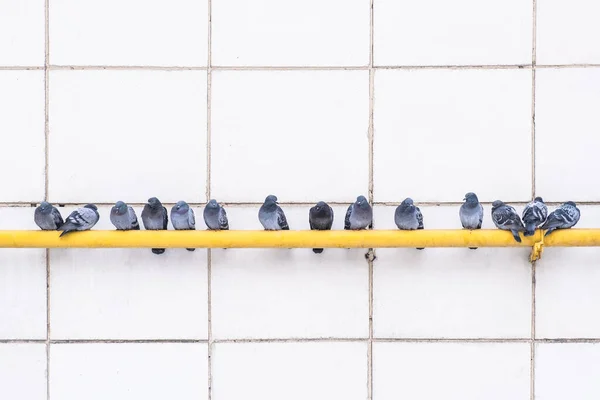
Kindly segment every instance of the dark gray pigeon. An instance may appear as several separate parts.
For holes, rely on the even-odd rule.
[[[475,193],[470,192],[466,194],[464,199],[462,199],[466,202],[462,204],[459,211],[459,215],[461,223],[463,228],[473,230],[477,229],[481,229],[483,217],[483,206],[479,203],[478,198]],[[470,249],[478,249],[475,247],[470,247]]]
[[[40,229],[45,230],[59,230],[64,222],[59,210],[47,202],[43,201],[34,211],[34,220],[36,224]]]
[[[547,220],[541,227],[541,229],[547,229],[545,236],[558,229],[567,229],[576,225],[580,217],[580,211],[574,202],[568,201],[560,206],[548,216]]]
[[[423,218],[422,214],[419,207],[415,206],[413,201],[411,198],[407,198],[396,208],[395,212],[394,219],[398,229],[403,230],[417,230],[424,229]],[[416,248],[421,250],[424,248]]]
[[[348,207],[345,219],[344,230],[359,230],[366,229],[372,225],[373,211],[371,206],[363,195],[357,197],[356,201]]]
[[[320,201],[313,207],[309,211],[309,224],[311,230],[331,230],[332,224],[333,224],[334,214],[332,209],[326,202]],[[323,248],[314,248],[313,252],[318,254],[323,252]]]
[[[499,200],[495,200],[492,204],[491,216],[494,223],[498,229],[505,230],[510,230],[515,240],[520,243],[521,239],[519,235],[525,228],[518,214],[515,209]]]
[[[139,230],[140,228],[136,213],[133,208],[122,201],[117,201],[116,204],[112,208],[110,214],[110,220],[117,230]]]
[[[203,215],[205,223],[210,230],[228,230],[229,228],[227,215],[225,210],[215,199],[211,199],[204,208]]]
[[[172,207],[171,212],[171,221],[175,230],[195,230],[195,215],[193,209],[184,201],[179,201]],[[194,251],[194,248],[187,248],[188,251]]]
[[[536,197],[533,201],[527,204],[524,209],[522,215],[522,220],[525,226],[524,236],[530,236],[534,235],[535,230],[546,221],[548,213],[547,207],[541,197]]]
[[[65,222],[60,229],[63,231],[60,236],[61,237],[71,232],[89,230],[99,221],[99,214],[96,205],[92,204],[88,204],[74,211],[68,216]]]
[[[259,210],[259,220],[265,230],[289,230],[289,228],[285,215],[283,211],[278,205],[278,201],[277,197],[273,195],[270,195],[266,197],[265,201]]]
[[[143,224],[146,230],[167,230],[168,226],[168,214],[166,209],[156,197],[149,198],[147,203],[144,207],[141,216]],[[153,248],[152,251],[155,254],[162,254],[165,252],[165,248]]]

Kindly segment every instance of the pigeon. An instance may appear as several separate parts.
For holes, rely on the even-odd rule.
[[[175,230],[195,230],[195,215],[193,209],[184,201],[179,201],[171,208],[171,221]],[[194,248],[187,248],[188,251],[194,251]]]
[[[167,230],[168,224],[168,214],[166,209],[156,197],[149,198],[147,203],[144,207],[141,216],[143,224],[146,230]],[[152,251],[155,254],[163,254],[166,250],[163,248],[153,248]]]
[[[209,230],[228,230],[229,228],[227,215],[225,210],[216,200],[212,199],[207,203],[204,209],[203,215],[205,223]]]
[[[61,237],[71,232],[89,230],[99,221],[99,214],[97,210],[97,206],[93,204],[88,204],[72,212],[67,218],[65,222],[60,229],[63,231],[60,236]]]
[[[35,210],[34,215],[34,220],[36,224],[40,229],[45,230],[59,230],[64,222],[59,210],[47,202],[43,201]]]
[[[574,202],[568,201],[560,206],[548,216],[547,220],[541,227],[541,229],[547,229],[546,236],[557,229],[567,229],[576,225],[580,217],[580,211]]]
[[[524,236],[530,236],[534,235],[535,230],[546,221],[548,213],[547,207],[541,197],[536,197],[533,201],[527,204],[524,209],[522,215],[522,220],[525,226]]]
[[[334,214],[332,208],[326,203],[320,200],[316,205],[309,210],[309,224],[311,230],[331,230],[332,224],[333,224]],[[323,252],[323,248],[314,248],[313,251],[314,253],[319,254]]]
[[[481,229],[483,216],[483,206],[479,203],[478,198],[475,193],[470,192],[466,194],[464,199],[462,199],[466,202],[462,204],[459,211],[459,215],[461,223],[463,228],[472,230],[477,229]],[[470,249],[478,249],[475,247],[470,247]]]
[[[289,228],[285,215],[283,211],[278,205],[278,201],[277,197],[273,195],[270,195],[266,197],[265,201],[259,210],[259,220],[265,230],[289,230]]]
[[[518,214],[515,209],[499,200],[497,200],[492,203],[492,209],[491,211],[492,219],[497,228],[503,230],[510,230],[515,240],[520,243],[521,239],[519,235],[519,231],[524,231],[525,228]]]
[[[138,220],[135,212],[133,208],[122,201],[117,201],[115,205],[112,208],[110,214],[110,220],[117,230],[139,230],[140,228]]]
[[[366,229],[372,225],[373,213],[372,208],[365,197],[361,195],[357,197],[357,201],[349,206],[346,213],[344,228],[346,230],[359,230]]]
[[[407,198],[396,208],[395,212],[394,219],[398,229],[403,230],[413,230],[424,229],[423,218],[422,214],[419,208],[415,206],[411,198]],[[416,248],[421,250],[424,248]]]

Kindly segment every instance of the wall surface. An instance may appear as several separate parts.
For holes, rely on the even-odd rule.
[[[84,202],[99,203],[101,216],[97,229],[112,229],[108,217],[111,204],[122,199],[140,211],[145,200],[155,195],[169,206],[181,199],[193,203],[201,230],[201,206],[211,197],[226,204],[232,229],[258,229],[257,211],[266,194],[278,194],[293,229],[308,229],[308,208],[319,199],[334,203],[336,229],[342,229],[346,206],[362,193],[375,203],[375,229],[393,228],[393,207],[410,195],[422,208],[426,228],[459,228],[458,205],[467,191],[477,192],[485,207],[484,228],[491,228],[490,203],[499,197],[520,209],[536,194],[554,205],[566,200],[581,202],[581,227],[600,227],[600,187],[593,178],[600,164],[600,50],[597,0],[455,0],[168,0],[0,0],[0,229],[34,229],[32,206],[44,199],[60,205],[64,216]],[[536,265],[528,263],[528,249],[461,249],[376,249],[377,261],[366,262],[363,250],[327,250],[319,256],[308,250],[170,250],[158,257],[146,249],[82,250],[3,249],[0,253],[0,398],[36,400],[154,399],[373,400],[410,399],[596,399],[600,397],[600,273],[597,249],[548,249]]]

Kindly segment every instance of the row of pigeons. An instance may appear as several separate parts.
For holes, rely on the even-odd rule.
[[[568,201],[549,214],[546,205],[541,197],[537,197],[525,206],[521,218],[514,208],[498,200],[493,202],[491,213],[492,219],[497,228],[510,231],[517,242],[521,242],[519,232],[523,232],[524,236],[532,236],[537,228],[547,230],[546,235],[557,229],[565,229],[573,227],[580,219],[580,212],[575,203]],[[36,209],[34,215],[35,223],[43,230],[62,230],[61,237],[71,232],[89,230],[97,223],[100,217],[97,208],[94,204],[89,204],[72,212],[64,222],[58,209],[47,202],[43,202]],[[259,210],[258,219],[265,230],[289,230],[288,222],[276,196],[268,195]],[[345,217],[344,230],[360,230],[372,227],[373,210],[365,196],[358,196],[355,202],[348,207]],[[395,223],[400,230],[413,230],[424,229],[423,215],[411,198],[407,198],[396,208],[394,216]],[[167,210],[156,197],[151,197],[140,213],[145,230],[167,230],[169,217]],[[464,229],[482,229],[483,208],[474,192],[466,193],[459,211],[459,216]],[[119,200],[111,209],[110,220],[117,230],[139,230],[140,226],[134,208]],[[206,205],[203,212],[204,221],[209,230],[228,230],[229,226],[226,211],[216,200],[212,199]],[[172,208],[170,214],[172,224],[175,230],[195,230],[195,213],[186,201],[179,201]],[[331,230],[334,217],[333,209],[326,203],[321,201],[309,210],[309,224],[311,230]],[[165,249],[152,249],[154,254],[163,254]],[[316,253],[321,253],[324,249],[312,249]]]

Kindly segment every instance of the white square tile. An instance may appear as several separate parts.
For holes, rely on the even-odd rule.
[[[103,65],[206,66],[208,58],[208,0],[172,0],[167,3],[160,1],[130,0],[126,1],[106,0],[96,6],[86,1],[70,0],[52,0],[50,8],[50,23],[51,63],[55,65]]]
[[[576,69],[538,69],[536,75],[536,190],[547,201],[597,201],[600,196],[600,187],[590,184],[585,171],[594,171],[600,168],[600,159],[589,150],[600,147],[600,139],[597,134],[600,127],[600,120],[597,116],[597,112],[600,107],[600,69],[594,68]]]
[[[200,400],[208,398],[208,378],[207,345],[198,343],[122,343],[96,344],[55,344],[51,346],[50,359],[50,392],[53,399],[69,400],[73,399],[104,400],[141,399],[150,400],[159,399]]]
[[[46,348],[45,344],[21,343],[17,344],[13,343],[7,344],[0,344],[0,398],[7,399],[47,400],[46,381]]]
[[[538,343],[536,347],[535,360],[535,390],[537,399],[550,400],[574,399],[581,400],[596,400],[600,391],[600,382],[597,378],[600,374],[600,345],[596,343],[565,343],[561,344],[551,343]]]
[[[460,201],[467,191],[476,191],[481,201],[492,201],[498,198],[514,201],[531,199],[531,71],[523,70],[378,70],[375,77],[374,142],[374,195],[376,201],[400,201],[408,195],[418,201]]]
[[[497,6],[492,3],[478,0],[465,0],[451,1],[441,0],[419,1],[374,0],[374,60],[376,65],[480,65],[531,64],[532,40],[533,7],[531,2],[516,0],[503,1],[501,6]]]
[[[162,256],[157,256],[148,249],[57,249],[51,251],[51,328],[52,339],[207,339],[208,327],[206,250],[197,249],[193,253],[182,249],[168,249]],[[100,207],[101,218],[95,229],[115,230],[109,221],[110,207]],[[134,207],[139,218],[143,207]],[[70,208],[63,215],[68,215]]]
[[[377,259],[374,264],[374,299],[373,314],[374,336],[386,338],[527,338],[531,336],[531,266],[528,260],[530,248],[480,248],[476,250],[435,248],[420,250],[406,248],[402,249],[377,249]],[[460,229],[459,206],[429,207],[422,206],[425,229]],[[374,222],[376,229],[396,229],[394,222],[394,207],[379,207],[375,207]],[[490,214],[491,206],[484,205],[483,229],[494,229]]]
[[[46,339],[46,261],[44,249],[11,249],[7,248],[0,251],[0,339]],[[34,208],[28,207],[1,207],[0,212],[0,229],[7,230],[38,229],[33,220]]]
[[[536,59],[538,64],[571,64],[600,63],[600,49],[597,43],[597,39],[600,34],[600,27],[597,22],[597,17],[600,12],[600,4],[594,0],[572,0],[567,3],[560,0],[538,0],[536,14],[537,22],[536,26],[537,34]]]
[[[43,66],[45,62],[45,0],[21,0],[17,1],[3,0],[0,4],[0,66]],[[2,91],[4,91],[4,85],[0,84]]]
[[[214,65],[249,66],[365,66],[369,63],[370,19],[370,0],[299,0],[282,2],[277,0],[257,0],[250,2],[243,0],[220,0],[212,3],[212,61]]]
[[[530,345],[526,343],[373,343],[373,400],[383,400],[404,398],[413,400],[426,399],[465,400],[486,399],[490,400],[501,399],[524,400],[530,398]]]
[[[354,201],[356,196],[368,190],[368,155],[369,79],[367,71],[214,71],[212,89],[211,183],[213,196],[224,201],[261,201],[274,191],[281,201],[316,201],[322,198],[332,201]],[[232,161],[238,167],[232,169]]]
[[[598,263],[598,249],[593,247],[581,248],[556,248],[545,248],[541,260],[536,263],[536,338],[579,338],[600,337],[600,319],[589,316],[595,315],[600,301],[600,293],[597,289],[600,285],[600,272],[597,267]],[[600,220],[600,206],[584,206],[580,205],[581,219],[576,228],[597,228]]]
[[[325,249],[322,254],[316,254],[310,249],[217,249],[212,251],[212,336],[217,339],[246,338],[267,338],[368,337],[369,310],[368,265],[364,257],[365,249]],[[257,218],[258,207],[239,208],[227,207],[231,229],[261,229]],[[292,230],[308,230],[308,206],[296,207],[282,206]],[[342,229],[346,207],[334,207],[335,223],[333,229]]]
[[[0,148],[0,170],[5,171],[0,176],[0,201],[11,202],[33,202],[38,201],[44,196],[45,172],[45,126],[44,71],[0,71],[0,108],[2,112],[0,118],[0,134],[3,138],[3,144]],[[3,37],[0,33],[0,44]],[[2,6],[0,2],[0,16]]]
[[[55,202],[114,202],[118,200],[129,202],[144,202],[154,195],[164,202],[174,202],[183,199],[189,202],[205,202],[206,172],[206,71],[97,71],[52,71],[51,78],[49,159],[49,198]]]
[[[212,372],[213,378],[213,386],[212,399],[217,400],[246,399],[277,400],[283,399],[290,400],[310,399],[319,400],[343,399],[348,400],[363,400],[367,398],[367,343],[313,342],[311,343],[238,343],[216,344],[214,348]]]

